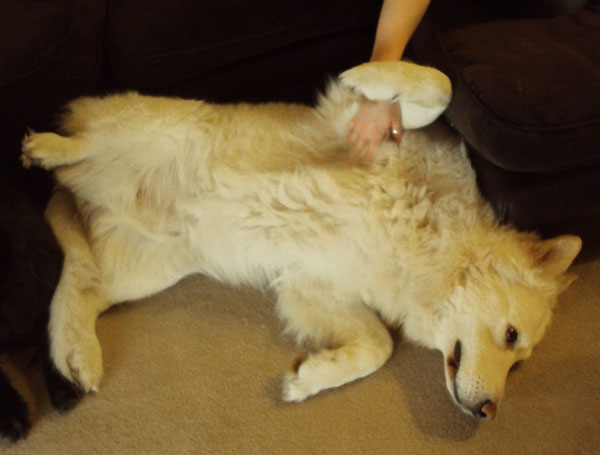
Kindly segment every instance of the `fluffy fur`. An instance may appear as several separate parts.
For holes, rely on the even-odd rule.
[[[56,370],[49,357],[48,346],[48,308],[61,271],[62,253],[50,229],[39,212],[20,189],[9,182],[6,175],[0,175],[0,260],[0,347],[3,351],[35,347],[43,365],[44,376],[52,404],[56,409],[64,411],[72,407],[80,395],[78,389],[72,385]],[[11,385],[7,377],[0,371],[0,435],[15,441],[25,436],[30,426],[27,406],[20,395]]]
[[[147,97],[132,93],[99,99],[85,98],[72,102],[64,118],[62,134],[32,133],[24,139],[23,160],[53,170],[62,186],[49,206],[48,216],[67,257],[62,277],[51,307],[52,356],[61,372],[87,390],[96,390],[102,373],[101,353],[93,326],[98,314],[114,303],[143,297],[162,290],[190,273],[203,273],[232,284],[247,283],[276,290],[278,312],[298,341],[310,340],[319,347],[285,378],[283,398],[296,401],[365,376],[382,367],[392,352],[392,339],[382,320],[403,326],[406,339],[445,353],[448,391],[463,410],[479,417],[494,418],[510,365],[529,356],[547,326],[557,297],[573,279],[564,273],[582,246],[578,237],[566,236],[546,241],[499,225],[477,190],[474,175],[459,139],[439,126],[405,133],[400,149],[392,143],[382,143],[376,163],[361,167],[348,162],[346,127],[361,102],[372,92],[379,98],[400,101],[405,122],[417,127],[427,108],[440,112],[449,100],[449,85],[443,76],[410,85],[429,69],[399,63],[385,66],[367,65],[345,72],[343,84],[333,83],[316,109],[297,105],[212,105],[200,101]]]

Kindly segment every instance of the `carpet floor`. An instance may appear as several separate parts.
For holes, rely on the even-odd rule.
[[[574,267],[579,279],[562,295],[549,330],[529,360],[509,376],[505,397],[493,422],[480,422],[462,413],[452,402],[444,386],[442,354],[412,346],[398,336],[393,356],[382,369],[360,381],[320,394],[298,405],[281,401],[281,378],[303,350],[281,334],[282,326],[274,314],[272,296],[244,288],[230,288],[201,276],[190,277],[168,290],[143,301],[114,307],[99,318],[97,329],[103,350],[105,373],[99,393],[87,396],[73,411],[63,416],[53,411],[39,379],[8,364],[9,374],[32,408],[33,426],[29,438],[12,446],[0,440],[0,453],[8,455],[235,454],[335,454],[463,454],[567,455],[600,453],[600,258]]]

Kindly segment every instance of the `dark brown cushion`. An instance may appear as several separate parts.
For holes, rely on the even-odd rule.
[[[433,48],[420,49],[419,57],[448,73],[453,80],[454,97],[446,116],[477,153],[503,169],[522,172],[546,172],[576,167],[600,161],[600,45],[600,7],[592,5],[572,16],[515,20],[500,20],[443,29],[430,22],[423,26],[432,28],[429,37],[436,42]]]

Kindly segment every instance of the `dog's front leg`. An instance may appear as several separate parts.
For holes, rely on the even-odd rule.
[[[287,401],[300,401],[325,389],[336,387],[366,376],[380,368],[388,359],[391,354],[393,345],[391,337],[387,329],[378,317],[361,302],[348,303],[339,300],[335,295],[326,293],[323,285],[305,280],[297,280],[293,282],[281,285],[278,290],[279,295],[278,306],[281,316],[287,321],[289,330],[295,332],[300,340],[310,338],[319,345],[328,347],[310,355],[296,366],[293,372],[287,375],[284,382],[283,398]]]

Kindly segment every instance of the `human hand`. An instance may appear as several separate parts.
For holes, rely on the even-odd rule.
[[[354,161],[358,161],[369,163],[374,160],[376,151],[388,132],[390,133],[390,138],[398,144],[402,136],[402,121],[399,103],[395,102],[392,103],[384,101],[367,101],[360,106],[358,111],[348,126],[348,138],[350,146],[350,158]]]

